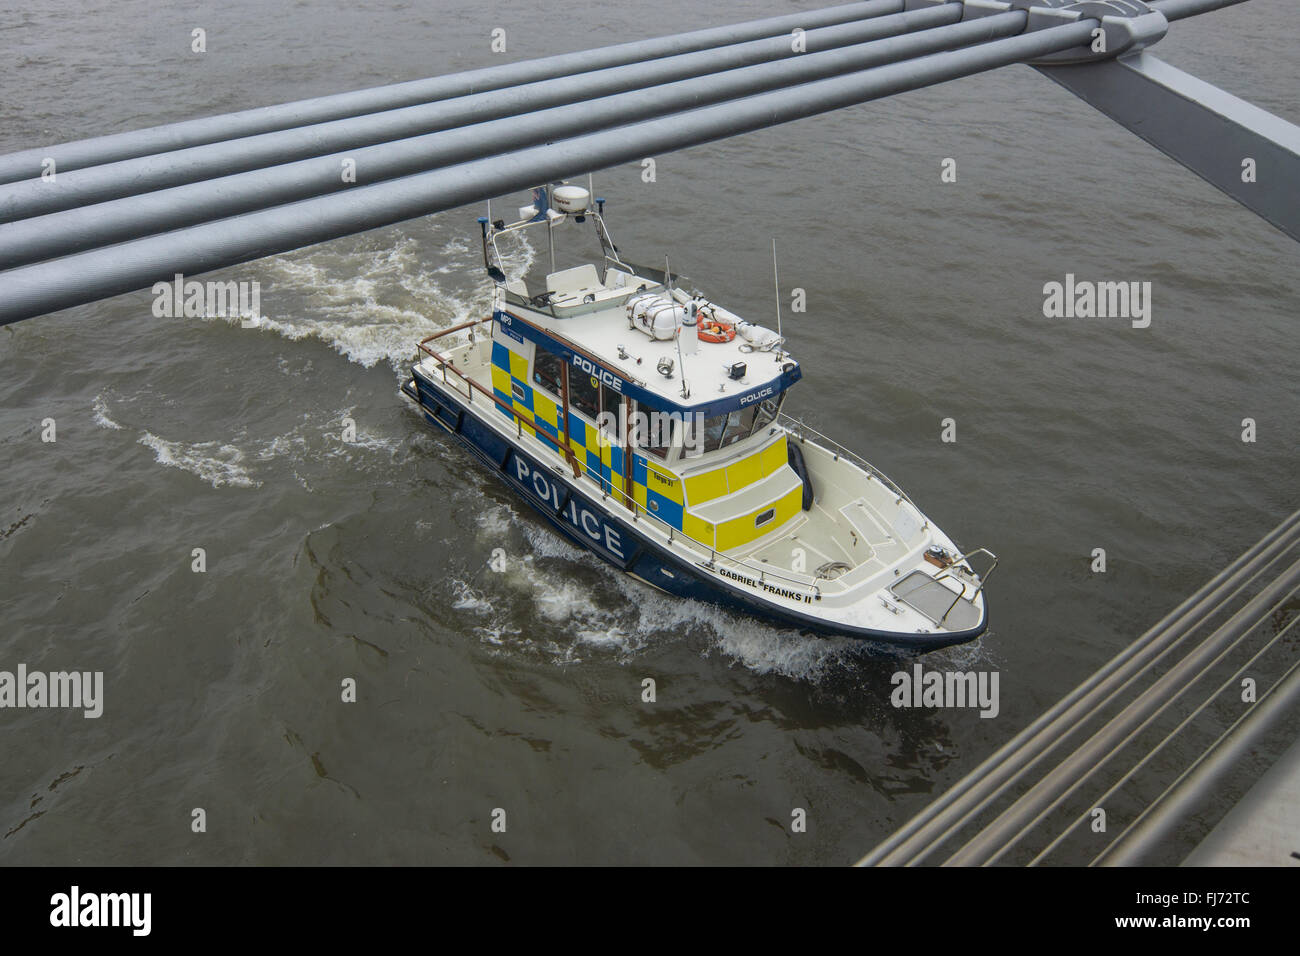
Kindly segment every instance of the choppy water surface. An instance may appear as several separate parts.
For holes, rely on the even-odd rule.
[[[927,656],[926,667],[999,671],[1000,715],[891,708],[890,677],[901,665],[853,642],[809,638],[649,591],[558,539],[460,449],[425,427],[396,391],[418,339],[486,309],[473,207],[234,268],[221,276],[261,282],[261,328],[218,319],[154,319],[147,291],[9,327],[0,333],[0,568],[4,584],[0,666],[104,671],[105,714],[3,710],[0,859],[8,863],[851,862],[1095,669],[1296,506],[1295,244],[1028,68],[1019,67],[658,159],[658,183],[643,184],[637,164],[596,174],[619,245],[641,262],[665,254],[736,312],[771,322],[769,236],[780,242],[783,287],[807,289],[808,314],[785,313],[787,334],[806,371],[790,409],[883,468],[963,546],[987,545],[1003,559],[991,588],[992,628],[979,643]],[[501,62],[487,51],[491,28],[507,28],[510,60],[786,11],[780,3],[673,4],[648,20],[643,6],[439,1],[438,5],[226,3],[196,12],[141,3],[21,5],[0,17],[0,151]],[[1175,26],[1160,55],[1295,121],[1297,21],[1289,3],[1262,1]],[[1153,324],[1043,318],[1042,285],[1065,277],[1153,283]],[[208,30],[207,58],[188,53],[192,27]],[[958,183],[938,183],[942,158],[958,159]],[[808,810],[808,833],[789,832],[793,807]],[[1259,442],[1240,442],[1242,418],[1258,420]],[[193,807],[207,810],[207,834],[190,833]],[[939,442],[944,417],[957,419],[958,442]],[[495,547],[510,557],[505,574],[486,569]],[[537,250],[518,246],[511,267],[526,270]],[[1094,547],[1108,553],[1107,574],[1089,572]],[[340,702],[340,681],[357,680],[357,703]],[[657,703],[640,702],[643,678],[657,681]],[[506,834],[488,828],[496,807],[508,811]],[[57,421],[57,443],[40,441],[44,418]],[[206,550],[207,573],[191,572],[193,548]]]

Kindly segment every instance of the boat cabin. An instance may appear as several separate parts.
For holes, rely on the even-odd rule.
[[[593,218],[605,252],[604,261],[548,272],[543,282],[531,286],[522,279],[498,281],[491,347],[491,382],[499,413],[520,421],[520,427],[624,508],[660,522],[714,551],[728,551],[749,546],[799,515],[804,503],[804,482],[790,465],[786,434],[774,426],[788,388],[800,378],[799,365],[782,349],[783,339],[682,288],[680,276],[630,265],[619,259],[598,212],[592,212],[580,190],[579,207]],[[535,219],[535,206],[522,209],[521,223],[485,230],[485,251],[502,234],[538,223],[549,231],[563,215]]]

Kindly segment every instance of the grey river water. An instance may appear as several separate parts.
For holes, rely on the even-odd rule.
[[[1000,711],[894,709],[888,697],[899,663],[851,641],[807,637],[651,591],[560,540],[446,437],[430,432],[397,392],[417,340],[487,308],[474,206],[228,269],[219,277],[260,282],[263,324],[153,316],[148,289],[0,330],[0,667],[104,672],[103,712],[0,709],[0,863],[848,863],[858,858],[1297,507],[1297,245],[1028,67],[1011,68],[659,158],[653,184],[636,163],[595,173],[616,238],[637,262],[672,261],[735,312],[771,323],[770,238],[780,243],[782,288],[807,290],[807,312],[785,314],[785,331],[806,372],[786,408],[888,472],[963,547],[988,546],[1002,558],[990,588],[991,630],[978,642],[925,657],[927,668],[997,671]],[[0,152],[790,11],[776,0],[693,3],[389,2],[5,3],[0,20]],[[1160,57],[1296,122],[1300,12],[1287,0],[1260,0],[1173,26]],[[1066,278],[1151,282],[1152,320],[1044,318],[1043,285]],[[192,28],[207,30],[208,54],[190,53]],[[494,548],[510,557],[506,574],[486,570]],[[507,53],[489,51],[492,28],[507,30]],[[944,158],[957,160],[957,183],[939,182]],[[790,832],[793,808],[807,810],[807,833]],[[1107,573],[1091,572],[1093,548],[1106,549]],[[542,250],[518,247],[514,266],[523,269]],[[957,442],[940,441],[942,419],[956,420]],[[645,677],[657,681],[657,702],[640,701]],[[1257,421],[1257,442],[1241,441],[1243,418]],[[341,702],[343,679],[356,680],[357,702]],[[490,829],[494,809],[507,811],[507,833]],[[58,441],[42,442],[42,420],[55,419]],[[193,809],[205,810],[206,833],[192,832]]]

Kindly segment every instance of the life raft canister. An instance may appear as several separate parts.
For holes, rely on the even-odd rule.
[[[725,343],[734,340],[736,336],[736,330],[733,323],[726,321],[715,316],[711,309],[700,309],[698,315],[697,336],[699,340],[712,343]]]

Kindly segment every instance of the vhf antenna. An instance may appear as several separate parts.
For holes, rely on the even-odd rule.
[[[678,364],[681,371],[682,379],[681,395],[683,399],[688,398],[690,393],[685,374],[684,360],[681,345],[681,334],[684,327],[679,325],[675,335],[675,341],[678,358]],[[665,254],[665,284],[669,291],[669,299],[670,303],[675,303],[672,294],[672,289],[669,257]],[[675,304],[671,306],[674,310],[678,307]]]
[[[777,267],[776,244],[774,236],[772,239],[772,253],[777,327],[778,343],[782,337],[781,324],[781,304],[779,286],[779,280]],[[782,351],[779,343],[776,349],[776,360],[779,364],[782,358]]]

